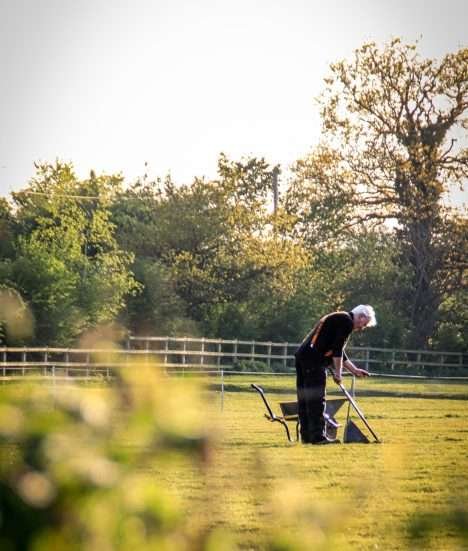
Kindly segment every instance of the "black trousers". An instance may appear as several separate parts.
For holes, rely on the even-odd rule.
[[[298,413],[300,424],[300,429],[301,439],[303,443],[315,442],[319,440],[323,437],[325,428],[325,419],[324,419],[326,391],[326,378],[325,363],[304,361],[296,357],[296,363],[298,407]]]

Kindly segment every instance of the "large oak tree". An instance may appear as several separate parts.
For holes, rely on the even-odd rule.
[[[399,298],[402,312],[411,321],[412,333],[409,344],[416,347],[425,346],[434,332],[440,308],[445,298],[462,284],[466,253],[466,219],[445,206],[444,197],[453,186],[460,186],[468,175],[468,152],[466,145],[468,94],[468,48],[446,55],[442,60],[422,59],[414,45],[406,45],[396,38],[381,49],[374,43],[364,45],[356,51],[353,59],[332,64],[330,76],[325,79],[326,89],[319,101],[323,123],[323,142],[309,157],[296,164],[296,176],[290,191],[288,208],[297,214],[299,226],[308,239],[319,246],[325,237],[343,236],[357,224],[392,223],[401,246],[401,256],[396,259],[405,273],[406,283]]]

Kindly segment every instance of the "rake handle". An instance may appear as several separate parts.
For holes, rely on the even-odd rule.
[[[338,383],[338,385],[346,397],[353,408],[364,423],[376,441],[380,443],[379,439],[367,421],[364,415],[353,398],[352,397],[342,383]]]

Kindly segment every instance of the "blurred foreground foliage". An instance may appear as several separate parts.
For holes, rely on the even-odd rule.
[[[157,550],[212,549],[211,538],[223,539],[219,533],[191,533],[187,528],[186,518],[174,497],[164,492],[157,480],[148,478],[147,468],[157,463],[161,469],[177,455],[191,459],[200,471],[207,467],[211,445],[206,435],[200,399],[195,389],[163,377],[155,366],[134,365],[132,370],[123,371],[113,389],[73,387],[14,386],[1,389],[0,400],[0,547],[3,551],[83,550],[87,549],[112,550],[152,549]]]
[[[454,414],[449,417],[418,400],[420,417],[405,418],[417,401],[406,400],[389,413],[377,400],[366,403],[380,431],[385,429],[387,442],[380,446],[358,444],[317,449],[285,443],[283,432],[263,420],[257,397],[246,391],[226,399],[221,428],[213,404],[207,401],[206,389],[190,381],[166,377],[156,366],[135,364],[124,368],[112,386],[47,386],[3,385],[0,391],[0,550],[5,551],[83,551],[93,549],[108,551],[158,550],[217,551],[260,549],[267,551],[338,551],[346,549],[464,549],[468,540],[466,503],[466,473],[460,448],[464,432],[462,400],[457,401]],[[412,442],[430,413],[436,432],[444,427],[447,431],[441,452],[433,455],[434,437],[426,432],[417,444]],[[459,476],[456,490],[452,486],[454,468]],[[341,464],[339,469],[331,469],[330,464]]]

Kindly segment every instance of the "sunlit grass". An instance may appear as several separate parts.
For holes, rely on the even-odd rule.
[[[170,498],[167,505],[182,513],[184,521],[179,529],[190,535],[188,541],[199,541],[199,534],[208,534],[201,549],[264,549],[279,550],[416,549],[452,550],[467,548],[468,453],[468,387],[463,384],[375,379],[357,382],[357,399],[373,428],[382,440],[383,444],[348,444],[320,447],[289,443],[281,426],[264,419],[265,408],[258,394],[249,388],[252,381],[265,388],[273,409],[279,414],[278,401],[295,400],[294,377],[244,376],[225,377],[222,397],[220,377],[174,379],[167,389],[162,379],[149,384],[137,378],[131,394],[116,401],[114,388],[120,388],[117,383],[80,386],[57,385],[52,392],[51,414],[77,392],[80,396],[80,411],[84,421],[88,417],[94,424],[114,422],[112,454],[124,454],[146,442],[156,443],[151,435],[151,417],[160,426],[155,433],[159,439],[185,434],[184,447],[202,431],[208,438],[201,462],[199,454],[163,451],[161,439],[147,459],[135,465],[135,480],[149,488],[157,488]],[[128,415],[123,415],[122,405],[141,404],[132,418],[133,427],[127,425]],[[16,452],[14,448],[3,447],[1,460],[7,463]],[[340,394],[330,381],[329,394],[334,397]],[[342,423],[346,416],[346,405],[337,416]],[[102,400],[111,406],[110,414],[102,405]],[[133,493],[120,487],[121,496]],[[201,385],[186,385],[191,379]],[[0,397],[9,386],[0,387]]]
[[[466,504],[468,497],[468,424],[468,402],[463,399],[431,399],[431,395],[465,396],[467,387],[459,384],[371,380],[358,382],[357,398],[371,425],[385,443],[381,444],[349,444],[337,446],[317,447],[289,443],[280,424],[269,423],[263,416],[264,408],[259,396],[248,388],[246,377],[233,381],[236,389],[243,385],[243,391],[225,393],[223,413],[212,412],[222,429],[222,437],[213,455],[212,466],[204,480],[185,467],[164,473],[155,471],[184,502],[195,522],[202,521],[230,526],[245,548],[261,547],[270,535],[283,530],[303,542],[314,541],[314,548],[335,549],[402,549],[415,548],[434,549],[460,549],[459,527],[445,521]],[[293,379],[269,378],[265,380],[258,377],[254,380],[271,391],[267,395],[278,414],[278,401],[295,400]],[[444,521],[428,533],[426,540],[410,539],[419,518],[429,514]],[[422,398],[380,397],[359,397],[359,390],[383,391],[418,395]],[[347,413],[344,406],[337,418],[343,421]]]

